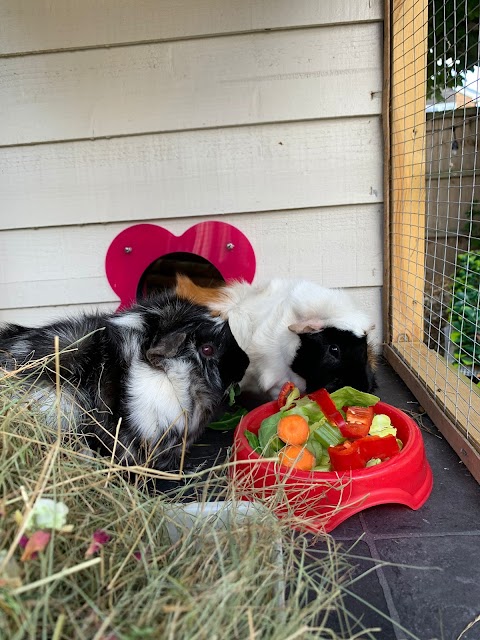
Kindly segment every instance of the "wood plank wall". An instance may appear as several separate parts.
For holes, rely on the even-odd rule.
[[[105,0],[2,0],[0,14],[0,320],[37,323],[66,311],[117,306],[104,274],[104,257],[114,235],[136,221],[160,223],[178,235],[197,222],[217,217],[238,227],[250,238],[258,259],[257,280],[279,275],[310,278],[329,286],[346,287],[375,318],[380,339],[382,268],[382,2],[378,0],[339,0],[335,3],[306,0]]]

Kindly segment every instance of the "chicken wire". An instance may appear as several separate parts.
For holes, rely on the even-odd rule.
[[[387,334],[390,358],[401,360],[399,371],[407,371],[410,385],[430,398],[445,417],[461,438],[453,436],[456,450],[470,451],[470,462],[479,468],[480,432],[480,195],[477,153],[480,107],[479,0],[395,0],[387,4],[390,16],[387,30],[390,85],[388,106],[389,226],[389,322]]]

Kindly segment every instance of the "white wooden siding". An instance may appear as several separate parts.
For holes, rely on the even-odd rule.
[[[251,127],[228,128],[67,143],[4,148],[0,156],[0,191],[2,195],[2,228],[9,228],[209,215],[360,203],[379,203],[382,199],[382,175],[380,157],[382,134],[379,118],[363,118],[342,120],[298,122]]]
[[[381,239],[377,231],[381,223],[381,206],[357,205],[344,211],[340,208],[332,208],[247,214],[227,217],[223,220],[237,227],[251,240],[257,259],[257,277],[264,280],[276,277],[308,277],[333,287],[381,286],[382,274],[378,266],[382,251]],[[108,247],[114,237],[129,225],[125,224],[106,224],[8,231],[0,235],[0,253],[10,258],[0,262],[0,299],[5,309],[23,306],[52,306],[62,304],[91,303],[117,300],[104,275],[104,262]],[[175,234],[180,235],[191,225],[184,218],[150,222],[162,224]],[[351,244],[351,228],[356,229],[357,241]],[[277,262],[270,258],[280,251],[281,257]]]
[[[140,0],[3,0],[0,4],[0,54],[31,52],[165,40],[254,31],[381,20],[383,13],[383,0]]]
[[[114,312],[118,307],[118,303],[112,302],[107,302],[96,304],[86,304],[66,305],[34,307],[20,307],[13,309],[8,309],[0,311],[0,322],[5,323],[14,323],[29,327],[33,327],[40,326],[48,322],[63,318],[67,316],[74,317],[84,313],[97,313],[95,312],[107,313]]]
[[[104,275],[104,260],[108,246],[118,232],[137,221],[157,222],[179,235],[194,223],[217,216],[241,229],[250,238],[257,257],[257,280],[278,276],[311,278],[328,286],[345,287],[375,319],[380,339],[382,266],[382,136],[380,114],[382,79],[382,0],[294,0],[10,0],[0,2],[0,252],[0,320],[37,324],[62,314],[92,309],[115,309],[118,302]]]
[[[332,29],[318,28],[231,36],[227,38],[210,38],[144,45],[0,59],[0,85],[2,89],[2,116],[0,120],[0,143],[4,145],[108,136],[297,120],[380,114],[382,81],[378,73],[381,62],[381,24],[361,24],[345,25]]]

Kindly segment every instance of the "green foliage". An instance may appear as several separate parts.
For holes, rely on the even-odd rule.
[[[479,33],[480,7],[478,0],[429,0],[427,74],[427,95],[441,99],[441,89],[459,87],[463,84],[457,75],[472,69],[478,62],[479,55],[478,51]]]
[[[480,269],[480,250],[458,254],[454,279],[451,303],[449,313],[449,321],[452,327],[450,339],[457,347],[453,354],[457,364],[461,364],[469,369],[480,367]]]

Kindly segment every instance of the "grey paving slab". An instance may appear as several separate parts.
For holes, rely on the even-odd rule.
[[[388,534],[412,534],[424,533],[428,535],[435,533],[474,532],[480,531],[480,487],[427,416],[423,415],[418,421],[422,428],[422,432],[427,458],[433,471],[434,483],[432,492],[426,503],[417,511],[398,505],[382,505],[363,512],[367,529],[375,535]],[[419,405],[400,379],[387,365],[382,365],[380,369],[378,394],[385,402],[419,415]]]
[[[422,640],[456,640],[461,633],[480,613],[480,555],[478,551],[480,544],[480,536],[463,535],[450,535],[446,536],[425,536],[376,540],[375,545],[382,559],[399,565],[383,568],[394,605],[402,624]],[[464,635],[462,640],[480,638],[480,623],[468,636]],[[400,565],[409,565],[422,568],[415,569]],[[406,637],[400,634],[398,638]]]
[[[329,620],[329,624],[344,638],[349,638],[362,629],[368,629],[372,631],[360,636],[364,638],[372,638],[386,640],[396,640],[395,630],[391,622],[387,604],[377,571],[373,569],[377,566],[371,557],[368,545],[361,541],[353,545],[345,542],[340,545],[342,559],[350,568],[347,574],[343,574],[342,585],[343,592],[341,596],[343,605],[348,614],[340,616],[333,613]],[[320,554],[326,551],[326,545],[320,541],[316,544],[316,549],[312,550],[312,554]]]

